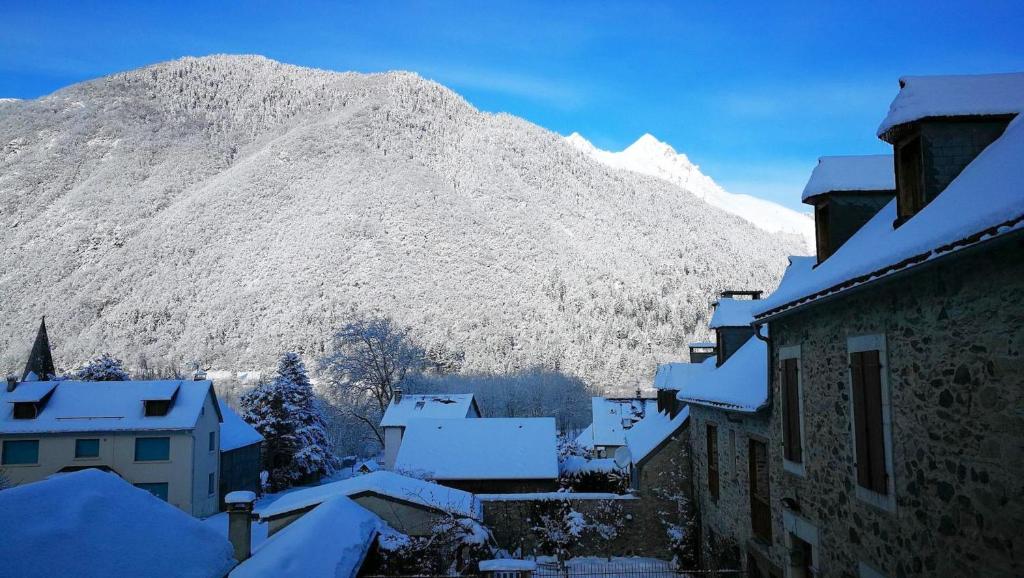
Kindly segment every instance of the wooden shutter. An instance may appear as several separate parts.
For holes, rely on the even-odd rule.
[[[706,440],[708,467],[708,491],[712,498],[717,501],[719,497],[718,447],[717,440],[717,426],[709,424],[706,427]]]
[[[855,441],[857,453],[857,481],[859,485],[879,493],[887,493],[881,383],[881,371],[879,351],[871,350],[851,353],[851,367]]]
[[[787,460],[794,462],[802,462],[801,419],[799,404],[798,369],[797,359],[783,359],[782,373],[783,403],[783,432],[785,456]]]

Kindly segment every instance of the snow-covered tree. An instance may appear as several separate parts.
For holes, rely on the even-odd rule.
[[[379,422],[395,391],[410,376],[422,370],[425,363],[425,351],[414,343],[409,329],[396,326],[389,317],[358,318],[349,323],[333,335],[332,350],[320,360],[319,366],[322,374],[333,387],[334,398],[356,419],[362,421],[379,443],[383,444],[383,435],[379,427]]]
[[[240,402],[244,419],[260,432],[265,438],[263,458],[264,468],[268,473],[268,486],[271,491],[277,491],[299,483],[315,480],[334,471],[338,463],[331,449],[324,420],[301,358],[295,353],[286,353],[280,361],[276,375],[272,381],[264,383],[242,396]]]
[[[87,381],[125,381],[130,380],[130,376],[123,367],[123,362],[107,353],[103,354],[87,362],[78,368],[74,373],[74,378],[78,380]]]

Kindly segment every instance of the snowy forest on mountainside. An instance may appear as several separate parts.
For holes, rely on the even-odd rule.
[[[384,313],[412,330],[424,349],[456,358],[463,373],[514,372],[538,366],[582,379],[596,388],[624,391],[650,383],[656,361],[680,358],[687,340],[704,337],[710,303],[722,288],[773,289],[790,255],[807,253],[799,236],[771,234],[700,200],[669,181],[605,166],[574,148],[558,135],[514,116],[483,113],[443,86],[408,73],[364,74],[330,72],[285,65],[260,57],[218,56],[180,59],[75,85],[38,100],[6,101],[0,108],[0,241],[5,259],[0,274],[0,361],[6,371],[23,365],[39,316],[46,314],[57,364],[68,368],[103,351],[123,359],[130,370],[198,363],[202,368],[240,371],[272,368],[283,351],[298,351],[309,359],[322,356],[333,332],[355,313]]]

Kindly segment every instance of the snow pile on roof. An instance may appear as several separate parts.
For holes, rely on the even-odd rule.
[[[877,135],[882,138],[891,129],[899,125],[931,117],[1008,114],[1024,112],[1024,73],[1006,73],[998,74],[942,76],[907,76],[900,79],[901,90],[890,106],[889,113],[878,128]]]
[[[222,402],[220,406],[223,419],[221,426],[221,451],[228,451],[263,442],[264,438],[256,429],[246,422],[227,404]]]
[[[273,576],[299,576],[311,578],[327,577],[336,578],[354,578],[358,573],[381,527],[386,526],[381,519],[348,498],[340,496],[325,502],[272,536],[245,561],[229,574],[233,578],[261,578]]]
[[[626,441],[634,464],[640,463],[655,449],[686,423],[689,415],[689,407],[683,407],[674,418],[670,418],[669,414],[655,411],[650,413],[626,433]]]
[[[767,401],[768,385],[767,351],[765,342],[756,337],[752,337],[720,366],[699,376],[685,385],[678,395],[680,400],[699,405],[706,405],[739,411],[754,412]]]
[[[481,505],[473,494],[422,480],[387,471],[379,471],[371,473],[287,493],[258,512],[263,519],[314,506],[334,497],[341,496],[353,497],[364,494],[376,494],[446,512],[459,516],[482,519]]]
[[[658,366],[654,380],[654,388],[661,390],[674,390],[679,391],[688,381],[705,372],[714,369],[717,359],[713,356],[700,363],[693,363],[679,362],[663,364]]]
[[[481,418],[477,419],[416,419],[409,421],[394,465],[395,470],[421,473],[432,479],[447,480],[522,479],[554,479],[558,477],[555,418]]]
[[[447,419],[452,418],[464,418],[468,416],[474,403],[472,393],[467,394],[403,394],[400,400],[393,399],[387,408],[381,422],[381,427],[399,427],[406,426],[411,419],[426,418]]]
[[[589,458],[581,456],[568,456],[562,460],[560,467],[562,475],[574,475],[590,473],[610,473],[615,471],[621,469],[612,458]]]
[[[929,260],[962,247],[1024,227],[1024,142],[1024,123],[1018,118],[1012,121],[1002,136],[990,145],[942,192],[916,215],[895,229],[896,201],[892,201],[859,230],[828,259],[810,270],[802,260],[792,264],[776,291],[766,299],[758,302],[757,315],[777,312]]]
[[[0,526],[3,538],[0,542],[0,558],[3,562],[2,574],[27,578],[62,576],[88,577],[126,576],[220,578],[235,564],[230,543],[222,536],[196,519],[145,491],[135,488],[115,475],[90,469],[56,476],[41,481],[0,491]]]
[[[747,299],[721,298],[716,302],[714,310],[709,326],[712,330],[722,327],[741,327],[750,325],[753,320],[753,316],[752,311],[762,300]]]
[[[625,444],[625,432],[644,417],[650,411],[657,411],[656,401],[640,399],[619,399],[599,397],[592,397],[592,422],[590,429],[592,438],[589,444],[603,446],[619,446]]]
[[[826,156],[819,158],[818,163],[813,170],[810,178],[803,191],[802,201],[807,202],[810,198],[820,194],[838,191],[895,191],[895,181],[893,159],[892,155],[863,155],[859,156]]]
[[[32,433],[155,430],[185,430],[194,428],[208,395],[213,395],[212,383],[208,381],[176,380],[158,381],[125,381],[91,382],[66,380],[64,381],[19,383],[14,392],[0,391],[0,433]],[[26,395],[32,397],[54,385],[55,389],[39,416],[33,419],[13,419],[13,403]],[[167,399],[173,395],[175,400],[165,416],[145,416],[143,401]]]

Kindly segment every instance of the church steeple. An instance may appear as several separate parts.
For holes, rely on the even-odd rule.
[[[41,321],[34,344],[31,351],[22,377],[22,381],[31,380],[45,380],[50,379],[56,375],[46,328],[44,315]]]

